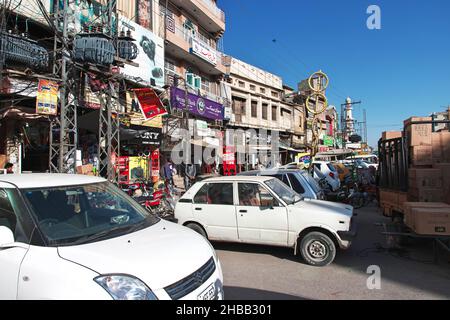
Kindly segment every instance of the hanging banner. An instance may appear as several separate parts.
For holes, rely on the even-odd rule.
[[[125,120],[122,122],[128,126],[131,124],[134,125],[150,127],[161,128],[163,127],[162,115],[153,118],[149,120],[145,119],[140,109],[140,107],[135,94],[133,91],[126,91],[126,122]]]
[[[145,119],[148,120],[152,119],[158,116],[168,114],[164,107],[160,99],[154,90],[150,88],[142,88],[133,90],[139,103],[141,111]]]
[[[51,115],[57,115],[58,93],[59,87],[57,83],[49,80],[44,80],[39,80],[37,97],[36,102],[36,113],[40,114]]]

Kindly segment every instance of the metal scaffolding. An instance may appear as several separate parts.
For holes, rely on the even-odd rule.
[[[76,152],[78,144],[77,118],[78,96],[76,90],[78,87],[75,67],[69,53],[68,25],[69,13],[69,1],[62,1],[62,8],[59,2],[55,2],[54,7],[54,14],[53,25],[55,30],[54,47],[54,64],[53,69],[54,77],[60,79],[59,83],[60,99],[59,97],[60,117],[53,120],[50,126],[50,141],[49,158],[50,172],[61,173],[76,173]]]
[[[54,8],[53,24],[55,28],[54,49],[54,66],[53,71],[55,78],[60,79],[60,117],[53,120],[50,127],[50,171],[60,173],[76,173],[78,140],[77,119],[77,110],[80,106],[79,97],[84,96],[80,86],[83,74],[86,70],[83,66],[77,65],[72,56],[69,49],[73,46],[73,35],[68,33],[71,0],[66,0],[59,3],[55,1]],[[111,74],[111,64],[107,71],[88,67],[89,72],[97,73],[103,78],[108,75],[107,89],[99,92],[97,96],[101,104],[99,119],[98,165],[97,169],[99,174],[113,182],[118,182],[118,175],[116,171],[116,163],[120,155],[120,111],[118,83]],[[117,1],[110,1],[103,18],[107,23],[108,32],[104,35],[110,38],[113,42],[115,52],[117,52],[118,26]]]

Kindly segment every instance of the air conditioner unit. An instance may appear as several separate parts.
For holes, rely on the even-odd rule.
[[[195,76],[194,79],[194,88],[199,89],[201,88],[201,77]]]

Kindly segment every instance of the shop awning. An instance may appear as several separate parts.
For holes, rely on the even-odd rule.
[[[279,148],[285,150],[293,152],[300,153],[304,152],[304,150],[298,150],[288,146],[282,143],[280,143],[279,146]]]

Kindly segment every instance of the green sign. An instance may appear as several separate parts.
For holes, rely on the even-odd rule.
[[[330,136],[325,135],[323,141],[324,139],[324,145],[329,147],[333,147],[334,145],[334,138]]]

